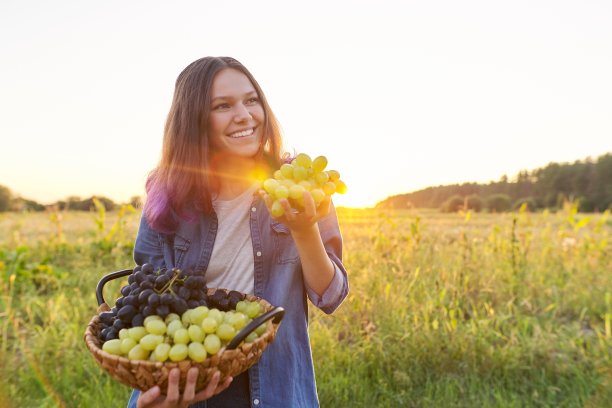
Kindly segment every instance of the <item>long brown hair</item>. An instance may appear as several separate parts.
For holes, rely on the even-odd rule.
[[[281,161],[282,141],[280,127],[258,83],[249,71],[236,59],[228,57],[206,57],[194,61],[181,72],[176,81],[172,104],[165,125],[161,159],[157,167],[150,173],[146,183],[147,198],[144,207],[144,214],[150,226],[159,232],[170,233],[174,231],[178,223],[175,214],[186,220],[194,219],[200,212],[212,212],[211,187],[212,176],[209,172],[210,165],[208,127],[212,83],[216,74],[223,69],[230,68],[238,70],[248,78],[255,89],[264,110],[263,137],[257,159],[263,164],[273,168],[278,167]]]

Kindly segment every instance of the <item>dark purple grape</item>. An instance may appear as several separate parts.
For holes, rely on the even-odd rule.
[[[137,265],[133,268],[133,272],[136,272],[141,270],[142,266],[141,265]]]
[[[144,318],[145,316],[145,318],[154,314],[154,310],[150,305],[149,307],[148,305],[144,307],[141,313]]]
[[[160,289],[168,283],[170,279],[171,278],[166,275],[159,275],[155,280],[155,287]]]
[[[129,285],[128,285],[121,287],[121,293],[124,297],[129,295],[131,289]]]
[[[199,301],[191,299],[187,303],[190,309],[191,308],[195,308],[199,306]]]
[[[144,324],[144,318],[142,314],[138,313],[132,318],[132,319],[131,323],[132,327],[143,326]]]
[[[184,299],[180,298],[173,298],[171,305],[173,311],[178,314],[181,315],[189,308],[187,303]]]
[[[128,277],[128,284],[130,284],[130,285],[134,283],[135,283],[135,279],[133,274],[130,274]]]
[[[153,306],[157,306],[160,302],[160,297],[157,293],[153,293],[149,296],[148,301],[148,305]]]
[[[227,311],[230,309],[229,304],[229,299],[225,298],[218,302],[218,308],[222,311]]]
[[[190,298],[191,294],[191,291],[187,288],[183,286],[178,289],[177,295],[182,298],[186,300]]]
[[[121,329],[117,330],[109,329],[105,337],[105,341],[106,341],[119,338],[118,337],[118,331]]]
[[[184,286],[190,289],[192,289],[196,288],[197,284],[196,278],[192,276],[188,276],[185,280],[184,282]]]
[[[140,286],[141,290],[152,289],[153,289],[153,283],[152,283],[146,279],[145,281],[141,282]]]
[[[141,270],[146,274],[152,273],[154,270],[154,268],[152,264],[146,263],[142,265]]]
[[[138,302],[142,304],[147,302],[149,296],[154,293],[153,289],[148,288],[150,289],[145,289],[139,294],[138,298]]]
[[[139,288],[139,284],[136,282],[134,282],[130,284],[130,286],[131,290],[135,290]]]
[[[122,329],[126,327],[125,323],[121,320],[120,319],[116,319],[111,327],[115,329],[117,332]]]
[[[99,316],[101,322],[105,325],[110,325],[112,324],[115,317],[115,314],[111,312],[101,312]]]
[[[139,288],[135,288],[137,289],[131,289],[133,290],[129,293],[132,295],[138,297],[141,292],[141,289]]]
[[[208,306],[208,303],[206,299],[203,298],[198,301],[199,302],[199,306]]]
[[[120,297],[116,300],[115,305],[119,310],[123,305],[124,303],[124,297]]]
[[[164,318],[170,313],[170,310],[168,306],[166,305],[158,305],[156,309],[156,314],[161,317]]]
[[[100,333],[100,337],[103,339],[105,338],[107,334],[111,329],[110,327],[105,327],[107,328],[102,329]]]
[[[115,305],[113,308],[112,307],[110,311],[115,317],[118,309]]]
[[[172,294],[168,293],[165,293],[161,295],[160,299],[160,303],[163,304],[168,305],[172,303],[175,298]]]
[[[124,305],[118,312],[117,317],[123,321],[124,322],[130,322],[134,316],[137,312],[136,308],[134,306],[130,305]]]
[[[137,306],[138,304],[138,297],[134,295],[129,295],[124,298],[124,305],[128,305]]]

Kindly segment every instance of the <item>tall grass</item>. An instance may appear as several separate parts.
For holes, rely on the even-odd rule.
[[[463,214],[441,214],[430,211],[404,210],[387,211],[339,209],[339,214],[344,241],[344,258],[350,277],[350,295],[335,315],[327,316],[311,307],[310,331],[322,407],[612,407],[612,332],[612,263],[610,259],[612,223],[608,214],[579,214],[571,203],[558,213]],[[96,213],[0,214],[0,376],[0,406],[74,407],[123,406],[131,390],[113,380],[95,365],[82,340],[86,324],[96,309],[94,287],[103,274],[132,266],[131,255],[139,214],[128,208],[108,215],[99,208]],[[107,299],[117,297],[119,281],[106,290]]]

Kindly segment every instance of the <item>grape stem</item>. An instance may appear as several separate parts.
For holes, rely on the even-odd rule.
[[[159,290],[154,289],[154,291],[158,293],[159,294],[165,293],[177,279],[180,273],[180,270],[174,269],[173,270],[173,276],[163,288]]]

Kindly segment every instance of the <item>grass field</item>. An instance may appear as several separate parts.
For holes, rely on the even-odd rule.
[[[612,220],[608,214],[579,214],[571,203],[557,213],[453,214],[414,210],[392,211],[339,209],[339,215],[344,241],[344,260],[349,272],[350,295],[332,317],[311,309],[310,331],[321,407],[612,407],[612,240]],[[84,328],[96,309],[95,287],[102,274],[133,266],[131,255],[139,214],[126,208],[124,212],[0,214],[0,407],[124,407],[131,390],[109,378],[94,362],[83,343]],[[119,283],[114,283],[105,292],[106,299],[117,297]]]

